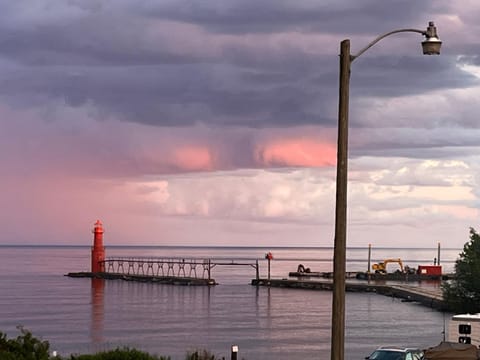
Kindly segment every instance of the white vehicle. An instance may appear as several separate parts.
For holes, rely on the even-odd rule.
[[[415,348],[405,348],[393,346],[394,347],[388,347],[384,346],[377,349],[371,354],[364,359],[369,360],[420,360],[424,359],[424,354],[422,350]]]
[[[448,340],[451,342],[469,344],[480,346],[480,312],[475,314],[460,314],[452,316],[448,328]]]

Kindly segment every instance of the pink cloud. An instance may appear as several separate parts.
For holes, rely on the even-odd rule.
[[[260,166],[297,166],[314,167],[333,166],[336,162],[336,148],[331,144],[318,142],[311,139],[300,138],[288,139],[275,140],[258,147],[256,151],[255,157]]]
[[[172,159],[174,166],[182,170],[189,171],[208,171],[214,169],[214,163],[211,152],[206,146],[185,145],[180,147],[173,150],[173,154]]]

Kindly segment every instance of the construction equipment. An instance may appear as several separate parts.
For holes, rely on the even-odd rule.
[[[372,265],[372,269],[375,273],[386,274],[387,272],[387,264],[390,263],[398,263],[400,270],[401,273],[404,273],[405,271],[402,261],[400,258],[393,258],[391,259],[386,259],[383,261]]]

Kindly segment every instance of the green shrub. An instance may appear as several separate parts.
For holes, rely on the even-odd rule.
[[[20,326],[18,328],[21,334],[16,339],[7,339],[6,334],[0,331],[0,359],[5,360],[50,360],[49,351],[49,341],[42,341],[32,336],[32,333]]]
[[[187,353],[186,360],[219,360],[221,359],[214,356],[216,355],[214,355],[209,352],[205,350],[196,350],[196,351],[189,353]],[[222,358],[223,360],[226,358]]]
[[[73,354],[66,358],[59,356],[50,356],[49,351],[50,346],[48,341],[43,341],[32,336],[31,332],[19,326],[20,335],[13,339],[7,339],[6,333],[0,332],[0,360],[93,360],[170,360],[170,357],[151,355],[145,352],[134,349],[126,348],[105,351],[94,354],[74,355]],[[225,357],[219,358],[205,350],[197,350],[186,355],[186,360],[225,360]]]
[[[118,349],[101,352],[91,355],[71,355],[70,359],[73,360],[169,360],[169,357],[160,357],[148,354],[148,353],[133,349],[124,348],[122,349]]]

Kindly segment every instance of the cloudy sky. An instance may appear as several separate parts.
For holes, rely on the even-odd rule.
[[[352,64],[350,111],[349,215],[348,246],[387,246],[460,247],[468,240],[469,227],[478,228],[480,200],[480,55],[480,3],[475,0],[261,0],[15,0],[0,0],[0,209],[1,244],[91,244],[93,222],[100,218],[106,226],[106,243],[136,245],[333,246],[339,42],[349,37],[353,54],[382,33],[401,28],[426,29],[428,22],[434,20],[443,43],[441,56],[422,56],[419,33],[402,33],[386,38]]]

